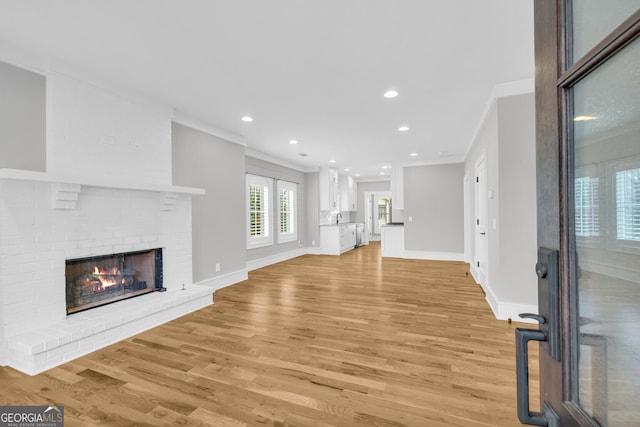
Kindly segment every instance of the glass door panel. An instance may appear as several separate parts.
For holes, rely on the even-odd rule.
[[[572,7],[573,53],[571,63],[576,62],[606,36],[637,10],[640,6],[640,0],[582,0],[573,2]]]
[[[640,336],[637,329],[640,324],[640,41],[638,39],[573,86],[573,162],[571,178],[573,183],[573,204],[571,211],[573,222],[572,244],[575,248],[572,291],[572,301],[576,308],[573,320],[573,344],[576,350],[573,357],[572,399],[602,426],[639,426],[640,422],[637,400],[640,393]],[[573,8],[583,14],[599,13],[606,17],[599,28],[608,33],[616,15],[622,19],[637,9],[639,2],[621,1],[610,2],[588,1],[575,3]],[[591,42],[586,35],[576,46],[586,49]],[[589,30],[578,26],[574,36]]]

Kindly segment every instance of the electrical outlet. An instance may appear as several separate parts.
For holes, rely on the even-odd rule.
[[[220,272],[220,263],[216,263],[215,266],[215,270],[216,272]]]
[[[315,240],[312,240],[312,246],[315,246],[316,243]]]

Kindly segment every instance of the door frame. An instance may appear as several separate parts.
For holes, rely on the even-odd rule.
[[[474,225],[472,230],[473,236],[474,247],[472,267],[472,274],[476,280],[485,290],[488,285],[489,271],[490,264],[489,259],[489,230],[488,223],[489,211],[487,178],[488,180],[487,160],[488,156],[484,149],[476,161],[475,160],[474,171],[475,182],[474,189]],[[480,176],[480,167],[484,166],[484,173]],[[480,235],[483,229],[485,234],[482,239]],[[483,218],[485,223],[480,224]]]
[[[365,232],[368,233],[369,241],[376,240],[380,240],[380,238],[372,239],[373,236],[380,236],[380,233],[375,233],[375,226],[373,220],[373,215],[374,211],[373,206],[373,200],[374,196],[376,199],[384,197],[390,198],[391,196],[390,192],[384,190],[382,191],[368,191],[364,192],[365,209],[364,216],[365,228]]]
[[[548,341],[541,342],[539,355],[540,371],[540,405],[542,409],[547,404],[558,416],[557,425],[582,427],[599,425],[576,402],[574,391],[577,354],[578,350],[574,332],[578,311],[572,289],[575,278],[572,274],[575,270],[571,234],[573,228],[571,212],[572,200],[572,138],[570,89],[585,76],[609,59],[628,44],[640,36],[640,11],[636,12],[578,61],[572,64],[568,61],[571,48],[562,46],[569,40],[567,33],[571,0],[535,0],[534,7],[536,81],[536,135],[538,238],[538,246],[557,250],[559,254],[559,296],[555,299],[559,309],[560,361],[550,356]],[[544,292],[539,280],[539,301],[548,300],[549,294]],[[540,315],[547,316],[540,304]]]

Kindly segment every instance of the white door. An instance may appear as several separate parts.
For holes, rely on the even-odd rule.
[[[478,274],[477,278],[482,285],[486,285],[488,254],[488,243],[487,228],[488,206],[487,202],[488,196],[486,178],[486,158],[482,157],[476,164],[475,207],[476,218],[475,225],[475,245],[474,268]]]

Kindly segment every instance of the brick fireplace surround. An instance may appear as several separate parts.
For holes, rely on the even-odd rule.
[[[80,81],[66,75],[50,72],[46,77],[46,171],[0,169],[0,363],[33,375],[213,303],[213,288],[192,283],[192,198],[204,194],[204,190],[172,185],[171,162],[171,109]],[[162,248],[165,292],[154,292],[73,314],[66,315],[65,282],[65,260],[147,249]]]
[[[46,175],[0,169],[0,286],[4,363],[28,374],[35,374],[190,312],[211,304],[213,290],[209,287],[192,284],[191,237],[191,199],[194,189],[171,187],[172,192],[147,189],[108,188],[86,185],[50,182]],[[164,257],[164,282],[168,292],[153,293],[67,316],[65,294],[65,259],[149,249],[162,246]]]

